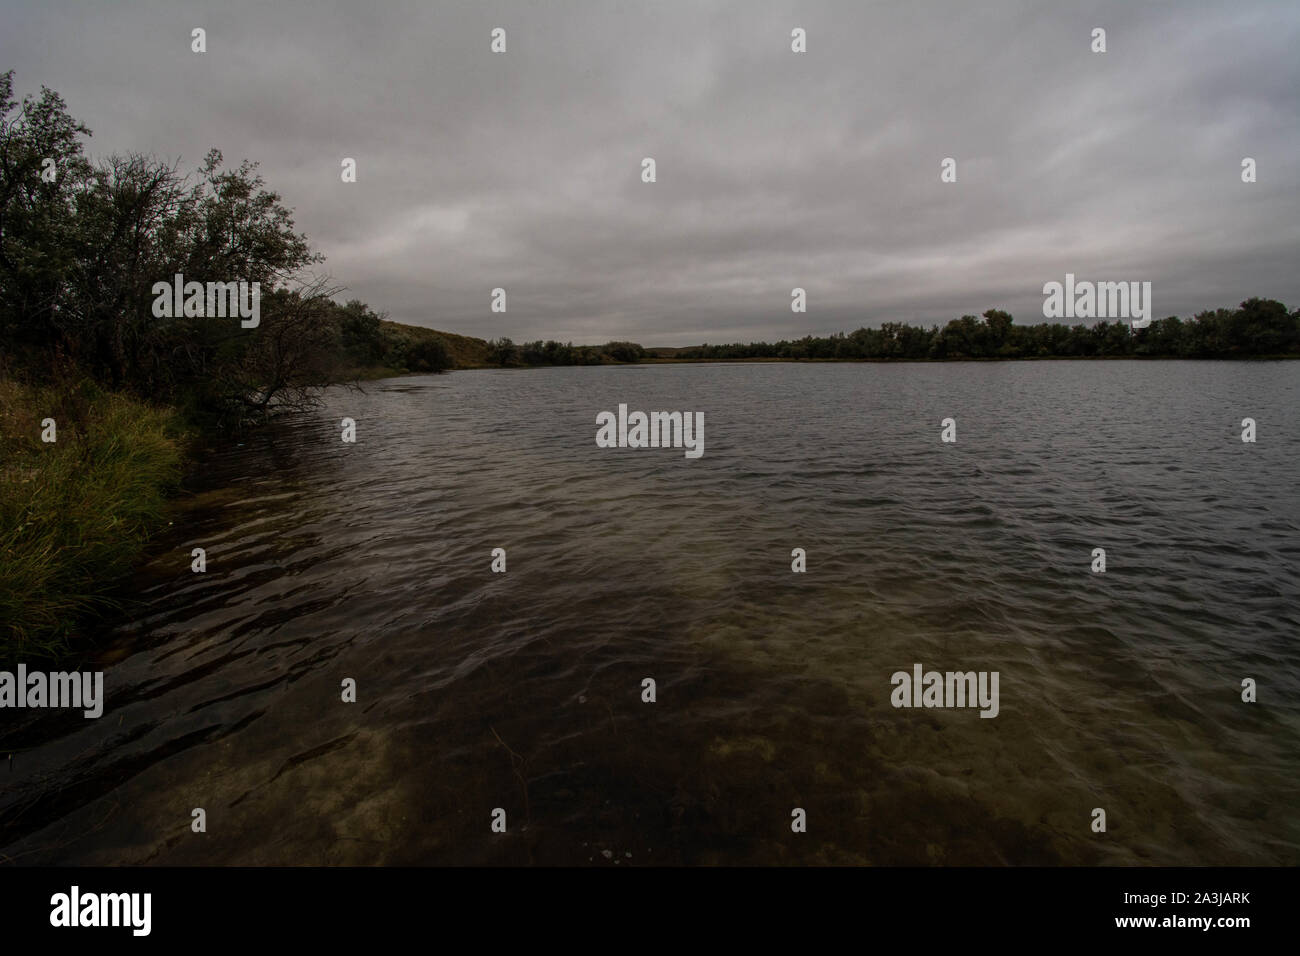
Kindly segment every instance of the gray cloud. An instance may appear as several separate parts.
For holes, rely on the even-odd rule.
[[[684,344],[819,334],[892,320],[931,324],[997,306],[1023,322],[1041,321],[1042,283],[1064,277],[1152,280],[1156,315],[1186,314],[1260,293],[1300,306],[1297,103],[1300,8],[1271,1],[1167,4],[674,2],[142,3],[84,4],[44,0],[8,6],[0,49],[0,69],[15,68],[21,92],[53,87],[95,132],[91,152],[145,150],[196,165],[209,147],[258,162],[342,285],[397,320],[490,337]],[[809,314],[790,313],[791,287],[808,289]],[[358,159],[359,183],[339,182],[341,157]],[[490,289],[507,288],[509,313],[489,313]],[[1259,183],[1240,183],[1241,157],[1259,161]],[[808,54],[788,51],[793,26],[808,30]],[[208,54],[189,52],[190,29],[208,30]],[[508,53],[489,53],[489,30],[507,29]],[[1108,30],[1108,53],[1088,51],[1093,26]],[[939,182],[939,161],[957,158],[958,183]],[[656,158],[659,182],[640,183],[641,157]]]

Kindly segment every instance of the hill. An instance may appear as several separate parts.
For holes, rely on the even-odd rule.
[[[440,341],[445,349],[453,368],[462,369],[487,367],[492,364],[489,360],[489,343],[484,339],[386,320],[380,321],[380,326],[386,339],[406,344],[408,350],[413,346],[417,347],[425,343]]]

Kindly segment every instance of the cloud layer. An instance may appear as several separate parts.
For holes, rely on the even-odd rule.
[[[897,320],[926,324],[1005,306],[1023,323],[1041,321],[1042,285],[1071,271],[1081,278],[1152,281],[1155,315],[1183,314],[1264,294],[1300,307],[1300,92],[1300,6],[1272,2],[1149,4],[938,3],[575,2],[115,3],[88,10],[80,3],[46,0],[10,4],[0,45],[0,69],[14,68],[20,92],[51,86],[94,131],[91,153],[142,150],[196,165],[213,145],[230,160],[255,159],[322,253],[335,280],[394,319],[470,334],[596,342],[618,337],[662,345],[796,337]],[[509,312],[490,313],[490,290],[507,289]],[[792,287],[807,289],[808,314],[790,312]],[[340,182],[341,158],[357,159],[358,183]],[[1258,183],[1240,182],[1242,157],[1258,161]],[[957,183],[939,182],[942,158],[957,159]],[[489,52],[490,30],[507,30],[507,53]],[[1091,28],[1106,28],[1108,52],[1091,53]],[[790,52],[792,28],[807,30],[808,53]],[[192,28],[207,30],[207,54],[190,52]],[[656,159],[658,182],[641,183],[641,159]]]

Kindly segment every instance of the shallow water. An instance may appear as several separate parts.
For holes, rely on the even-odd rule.
[[[459,372],[330,391],[325,406],[212,451],[133,583],[129,619],[97,640],[108,700],[103,718],[7,710],[0,725],[0,753],[17,747],[12,770],[0,769],[0,858],[19,863],[449,863],[1294,864],[1300,861],[1300,496],[1296,483],[1300,363],[1042,362],[1037,363],[688,365]],[[705,412],[705,453],[595,447],[597,411],[630,408]],[[890,675],[913,667],[1000,672],[1000,710],[892,708]],[[940,420],[957,419],[958,443],[940,443]],[[207,573],[190,572],[191,548],[207,548]],[[357,420],[357,444],[340,441],[341,417]],[[507,549],[508,573],[489,572],[494,547]],[[808,573],[790,572],[794,547],[807,549]],[[1258,443],[1239,440],[1245,416],[1258,421]],[[1107,573],[1091,573],[1092,548],[1107,549]],[[207,810],[207,833],[190,832],[193,807]],[[1258,681],[1258,703],[1241,702],[1244,677]],[[339,700],[344,678],[357,680],[358,703]],[[807,811],[807,833],[790,832],[794,807]],[[490,832],[495,807],[506,810],[507,833]],[[640,700],[645,677],[657,680],[657,702]],[[1106,809],[1106,833],[1091,831],[1095,807]]]

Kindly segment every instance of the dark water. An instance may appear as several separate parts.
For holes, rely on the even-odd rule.
[[[468,372],[374,383],[365,393],[330,392],[327,405],[214,453],[132,589],[139,602],[127,624],[101,641],[108,704],[101,720],[6,711],[0,746],[24,748],[0,775],[0,848],[16,863],[580,863],[1294,864],[1300,861],[1300,422],[1300,363],[1042,363],[1010,364],[677,366]],[[628,407],[705,412],[705,456],[695,461],[672,449],[602,450],[594,444],[596,412]],[[893,709],[890,676],[919,662],[929,669],[999,671],[1001,713],[992,720],[971,709]],[[358,443],[340,442],[341,417],[357,419]],[[940,421],[957,419],[958,444],[940,443]],[[207,834],[190,832],[191,808],[206,808]],[[508,550],[507,574],[489,572],[494,547]],[[793,547],[807,549],[808,573],[790,572]],[[207,573],[189,571],[194,546],[207,548]],[[1107,573],[1090,572],[1092,548],[1107,549]],[[1258,421],[1258,443],[1239,440],[1245,416]],[[358,703],[340,702],[342,679],[357,681]],[[790,832],[794,807],[807,810],[808,832]],[[507,834],[489,831],[495,807],[507,811]],[[1258,703],[1241,702],[1245,677],[1258,681]],[[657,703],[641,702],[644,677],[657,680]],[[1090,830],[1094,807],[1106,809],[1107,832]]]

